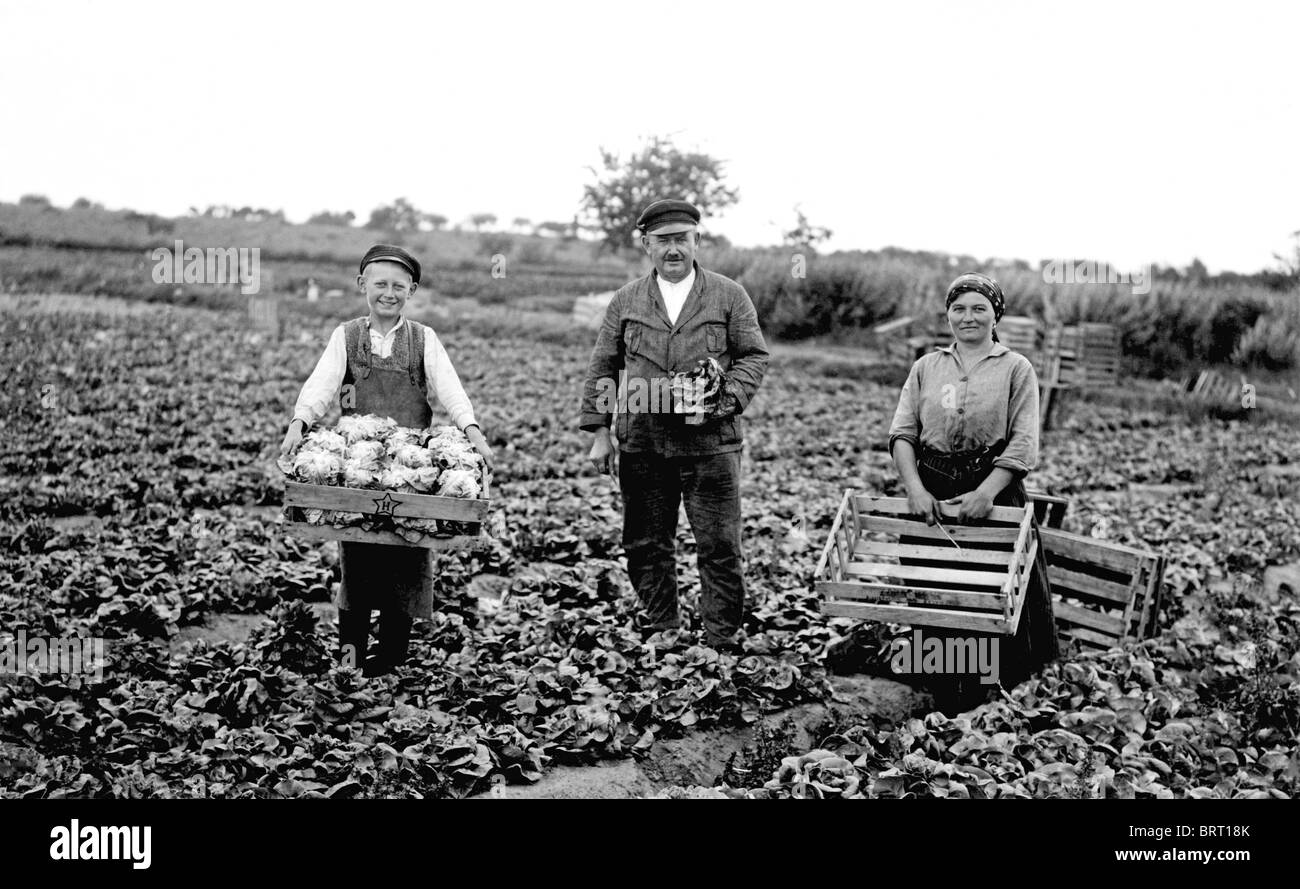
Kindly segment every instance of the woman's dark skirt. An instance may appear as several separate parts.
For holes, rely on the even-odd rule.
[[[1000,637],[999,679],[1003,688],[1011,689],[1060,655],[1052,610],[1050,585],[1044,553],[1040,547],[1037,553],[1017,633],[1013,638]],[[951,676],[929,685],[938,706],[948,714],[960,712],[982,703],[996,686],[982,685],[978,676]],[[972,491],[993,471],[991,463],[954,478],[927,465],[923,457],[917,461],[922,486],[937,500],[947,500]],[[995,506],[1024,507],[1028,503],[1022,479],[1018,475],[994,499]],[[942,638],[976,635],[968,631],[926,628],[926,636]],[[934,544],[931,538],[902,536],[899,543]],[[982,544],[971,542],[962,547],[981,548]],[[935,564],[908,559],[905,564]]]

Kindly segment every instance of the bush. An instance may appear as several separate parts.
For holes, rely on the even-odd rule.
[[[539,265],[548,265],[553,263],[555,258],[555,246],[547,244],[536,238],[521,238],[515,245],[514,260],[520,264]]]
[[[490,256],[498,254],[509,254],[515,246],[515,238],[507,233],[488,233],[480,236],[480,244],[483,251]]]
[[[1273,371],[1287,370],[1300,365],[1300,311],[1278,316],[1260,316],[1250,328],[1246,329],[1234,348],[1231,359],[1235,366],[1243,368],[1262,368]]]

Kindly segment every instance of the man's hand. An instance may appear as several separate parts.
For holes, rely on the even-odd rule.
[[[489,471],[493,469],[494,464],[493,457],[493,453],[481,431],[477,425],[471,425],[466,428],[465,433],[467,437],[476,450],[482,457]]]
[[[281,446],[280,453],[281,457],[289,457],[298,449],[301,444],[305,427],[305,423],[299,419],[294,419],[290,424]]]
[[[959,506],[958,520],[963,523],[970,521],[982,519],[988,516],[993,506],[993,498],[979,487],[975,490],[951,499],[944,502]]]
[[[718,391],[710,402],[710,419],[724,419],[736,416],[740,413],[740,403],[733,391],[729,382],[724,375]]]
[[[938,519],[938,505],[935,499],[924,487],[918,485],[914,488],[909,488],[907,496],[910,514],[924,518],[927,525],[934,525]]]
[[[613,477],[617,468],[617,461],[616,452],[608,428],[596,430],[589,458],[598,473]]]

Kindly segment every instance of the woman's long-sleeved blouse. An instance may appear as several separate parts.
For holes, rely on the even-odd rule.
[[[1023,475],[1036,467],[1038,457],[1039,399],[1037,376],[1029,359],[996,342],[991,352],[968,369],[963,366],[955,345],[927,354],[914,363],[903,388],[889,434],[889,450],[899,438],[945,453],[973,451],[1006,440],[1006,448],[993,464]]]

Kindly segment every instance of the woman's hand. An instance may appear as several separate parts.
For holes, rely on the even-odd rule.
[[[988,516],[993,506],[993,498],[986,492],[979,488],[944,502],[958,506],[958,520],[963,523],[970,521],[982,519]]]
[[[907,496],[910,514],[924,518],[927,525],[934,525],[938,519],[938,504],[934,497],[923,487],[918,485],[914,488],[909,488]]]

